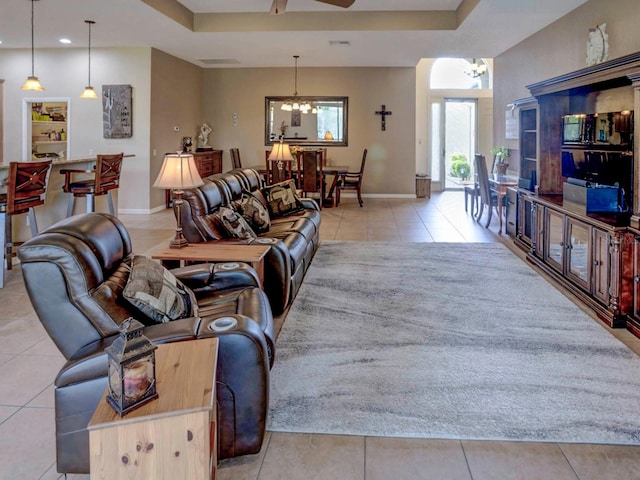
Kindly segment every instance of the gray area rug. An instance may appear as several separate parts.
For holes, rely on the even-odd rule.
[[[640,444],[640,358],[579,309],[502,244],[488,244],[322,242],[277,340],[268,428],[272,431],[453,439],[516,440],[591,443]]]

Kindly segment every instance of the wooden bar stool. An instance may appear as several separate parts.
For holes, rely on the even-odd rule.
[[[34,208],[45,203],[46,191],[51,168],[51,159],[46,161],[10,162],[9,173],[7,180],[7,192],[0,195],[0,236],[3,240],[3,255],[6,259],[6,268],[11,271],[12,265],[12,258],[16,256],[14,249],[23,242],[13,242],[12,229],[12,216],[27,213],[30,225],[32,237],[37,235],[38,231]],[[0,287],[3,287],[3,274],[0,278]]]
[[[119,188],[119,182],[123,156],[123,152],[118,154],[104,155],[98,155],[94,170],[61,169],[60,173],[65,175],[65,182],[63,186],[63,192],[71,194],[69,201],[67,212],[67,217],[72,216],[76,197],[86,197],[87,206],[85,211],[90,212],[95,212],[95,196],[107,195],[109,210],[110,215],[116,215],[112,197],[111,190]],[[73,174],[91,174],[93,178],[75,181],[73,179]]]

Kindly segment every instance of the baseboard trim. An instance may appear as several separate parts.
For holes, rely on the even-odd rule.
[[[120,209],[118,210],[118,214],[126,214],[137,215],[150,214],[157,213],[166,209],[166,206],[162,205],[151,209]]]
[[[362,194],[362,198],[405,198],[407,199],[412,198],[416,198],[416,194]],[[341,193],[339,196],[347,198],[357,198],[357,194],[349,193]]]

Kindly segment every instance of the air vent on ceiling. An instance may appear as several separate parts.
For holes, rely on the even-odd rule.
[[[332,40],[330,41],[329,42],[330,46],[350,46],[351,44],[351,42],[346,40]]]
[[[207,65],[227,65],[238,64],[241,62],[236,59],[199,59],[199,61]]]

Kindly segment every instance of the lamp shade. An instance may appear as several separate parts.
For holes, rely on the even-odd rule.
[[[179,189],[190,188],[202,185],[204,184],[196,168],[193,155],[177,153],[175,154],[169,154],[165,155],[162,167],[153,187],[165,189]]]
[[[289,161],[294,161],[290,150],[289,145],[282,142],[279,143],[274,143],[272,150],[269,156],[269,160],[282,161],[286,160]]]

